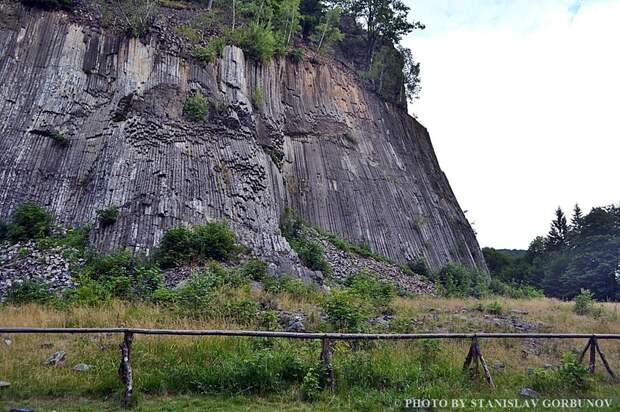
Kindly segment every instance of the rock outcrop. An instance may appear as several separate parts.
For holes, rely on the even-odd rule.
[[[146,40],[124,38],[75,22],[62,12],[44,12],[21,8],[14,19],[0,19],[0,215],[4,219],[19,203],[32,199],[51,209],[61,223],[72,225],[95,223],[90,239],[103,250],[126,246],[145,252],[157,244],[166,228],[182,223],[197,223],[216,218],[228,219],[242,242],[293,274],[298,259],[278,230],[279,217],[287,205],[309,222],[399,261],[424,256],[434,268],[450,260],[485,269],[485,265],[475,235],[460,208],[435,157],[427,131],[408,114],[369,91],[346,67],[315,55],[297,63],[282,57],[262,66],[245,60],[241,50],[228,46],[217,63],[205,65],[183,57],[154,36]],[[206,122],[191,122],[183,117],[183,102],[194,91],[200,91],[211,104]],[[121,212],[116,224],[102,228],[96,224],[96,210],[118,204]]]

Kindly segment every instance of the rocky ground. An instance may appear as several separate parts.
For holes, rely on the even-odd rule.
[[[16,284],[31,280],[41,281],[49,286],[49,290],[54,292],[74,287],[74,282],[72,278],[72,265],[82,265],[83,260],[73,260],[68,257],[75,249],[62,246],[53,247],[43,250],[39,249],[33,241],[11,245],[5,243],[0,245],[0,301],[6,296],[7,290]]]

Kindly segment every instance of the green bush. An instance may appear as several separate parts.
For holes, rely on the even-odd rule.
[[[6,237],[13,242],[22,241],[32,239],[39,239],[50,235],[52,230],[53,216],[47,210],[35,203],[30,202],[24,203],[17,207],[10,217],[6,230]]]
[[[264,63],[270,60],[276,52],[277,42],[273,32],[270,26],[266,27],[254,22],[243,26],[232,33],[231,37],[234,44],[241,48],[244,52],[246,57],[255,61]]]
[[[226,44],[224,39],[220,37],[211,37],[206,47],[202,46],[198,46],[194,48],[193,52],[193,56],[198,59],[206,63],[214,63],[217,58],[222,56],[224,48]]]
[[[297,252],[304,265],[310,269],[324,272],[325,273],[331,273],[331,268],[324,256],[324,251],[322,246],[318,242],[310,241],[301,242],[297,247],[293,246]]]
[[[243,271],[244,275],[251,279],[258,281],[263,279],[266,274],[267,264],[263,261],[255,259],[248,261],[244,266]]]
[[[87,258],[87,262],[80,272],[79,288],[84,288],[76,292],[79,301],[95,301],[100,298],[104,302],[110,296],[124,299],[135,298],[147,298],[162,285],[163,281],[158,267],[141,264],[130,252],[124,250],[106,254],[93,254]]]
[[[468,268],[462,265],[454,263],[448,263],[440,269],[438,273],[434,275],[434,279],[445,296],[459,296],[463,297],[467,296],[482,297],[488,293],[487,275],[483,272]]]
[[[235,234],[224,221],[215,221],[202,225],[194,226],[195,244],[197,255],[199,260],[203,261],[212,260],[225,261],[230,257],[235,248]]]
[[[415,274],[427,277],[430,275],[430,269],[428,264],[426,260],[422,255],[414,260],[407,263],[408,268]]]
[[[262,90],[260,87],[256,87],[251,97],[253,107],[258,111],[262,111],[264,104],[264,99]]]
[[[594,305],[594,299],[593,295],[589,290],[585,289],[581,289],[579,294],[574,298],[575,304],[573,310],[576,314],[585,315],[589,314],[591,310]]]
[[[292,50],[291,50],[288,55],[289,57],[293,62],[298,63],[302,61],[304,57],[305,53],[304,49],[302,48],[296,48]]]
[[[496,315],[501,315],[503,312],[503,306],[498,301],[494,301],[486,305],[484,305],[481,303],[477,304],[475,307],[476,310]]]
[[[586,368],[577,361],[572,354],[568,353],[563,356],[562,364],[556,369],[535,369],[532,375],[531,382],[532,388],[540,392],[551,393],[563,390],[582,392],[586,392],[592,389],[594,382],[592,377]]]
[[[396,291],[394,285],[384,282],[378,280],[376,274],[364,268],[363,270],[348,278],[345,283],[348,288],[357,296],[367,300],[375,307],[382,307],[384,308],[390,305],[390,304],[396,296]]]
[[[192,263],[195,254],[194,247],[194,232],[190,228],[183,226],[176,226],[166,231],[161,240],[155,252],[156,257],[161,267],[167,268]]]
[[[35,302],[38,303],[47,303],[53,300],[54,296],[48,289],[46,284],[37,280],[29,280],[13,284],[7,291],[6,300],[11,303],[18,304]]]
[[[321,305],[327,317],[328,322],[335,330],[339,331],[356,332],[360,331],[362,324],[367,319],[368,308],[365,302],[349,290],[343,289],[333,289],[329,295],[325,297]]]
[[[172,267],[187,264],[204,263],[210,260],[226,261],[232,255],[235,250],[235,235],[225,222],[215,221],[202,225],[194,226],[190,228],[181,226],[174,227],[170,229],[164,234],[155,254],[157,260],[162,267]]]
[[[108,207],[104,209],[100,209],[96,211],[97,218],[102,226],[110,226],[116,222],[120,214],[119,207],[115,205]]]
[[[279,226],[282,234],[288,241],[301,239],[303,232],[303,221],[299,218],[287,207],[280,219]]]
[[[307,372],[303,379],[300,389],[303,400],[311,402],[318,399],[321,393],[320,377],[317,368],[310,368]]]
[[[524,284],[520,284],[506,283],[496,278],[492,278],[489,285],[490,292],[496,295],[519,299],[528,299],[544,297],[544,295],[542,291],[532,286]]]
[[[184,115],[189,119],[195,122],[203,122],[207,120],[208,111],[209,109],[208,104],[203,95],[200,91],[196,91],[196,92],[189,96],[186,100],[184,104],[183,111]]]

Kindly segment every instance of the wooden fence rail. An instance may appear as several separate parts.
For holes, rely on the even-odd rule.
[[[125,389],[122,403],[127,406],[133,402],[133,372],[131,364],[132,345],[135,335],[211,336],[256,337],[322,340],[320,360],[326,375],[326,383],[332,391],[336,384],[332,367],[333,341],[338,340],[406,340],[429,339],[471,339],[471,344],[462,369],[468,371],[472,377],[478,376],[481,368],[487,382],[491,388],[495,388],[488,366],[479,346],[479,339],[523,339],[527,338],[548,339],[589,339],[579,358],[580,364],[589,349],[589,372],[594,373],[597,353],[610,376],[615,380],[617,379],[599,345],[598,340],[620,340],[620,334],[553,333],[431,333],[397,334],[335,333],[307,333],[241,330],[187,330],[132,328],[45,328],[23,327],[0,327],[0,333],[17,334],[97,334],[102,333],[123,334],[123,340],[120,345],[121,360],[118,372]]]

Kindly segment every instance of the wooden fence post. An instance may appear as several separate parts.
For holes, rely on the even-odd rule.
[[[328,388],[333,391],[336,385],[332,363],[332,349],[333,351],[331,340],[328,338],[323,338],[322,341],[321,359],[321,363],[325,373],[325,377]]]
[[[586,353],[589,348],[589,361],[588,370],[591,374],[595,372],[596,355],[597,351],[605,368],[609,375],[615,380],[618,380],[615,374],[611,368],[604,354],[600,348],[597,337],[593,336],[589,338],[588,343],[582,352],[579,358],[579,363],[582,363]]]
[[[122,402],[125,407],[131,406],[133,398],[133,373],[131,365],[131,354],[133,338],[133,333],[128,332],[124,332],[124,337],[123,341],[120,345],[121,353],[121,360],[118,372],[120,378],[124,385],[125,389]]]
[[[495,385],[490,374],[486,361],[483,356],[478,343],[477,337],[474,335],[471,343],[470,348],[463,367],[463,371],[469,370],[471,376],[476,378],[479,374],[479,368],[481,364],[483,371],[486,380],[489,385],[492,389],[495,389]]]

